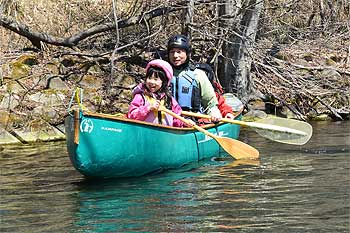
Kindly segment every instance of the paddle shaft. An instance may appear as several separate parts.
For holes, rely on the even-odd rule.
[[[161,111],[163,111],[187,124],[187,125],[191,125],[190,121],[183,117],[167,109],[161,109]],[[201,132],[215,139],[216,139],[217,136],[215,134],[211,133],[208,131],[197,125],[193,125],[192,127]]]
[[[304,136],[308,135],[306,133],[302,131],[289,128],[285,127],[277,126],[273,125],[265,124],[254,122],[248,122],[237,120],[226,118],[222,118],[221,121],[224,122],[245,126],[262,129],[287,133],[300,135]],[[191,116],[201,118],[209,119],[212,118],[208,115],[197,113],[190,112],[186,111],[182,111],[182,114],[189,116]]]

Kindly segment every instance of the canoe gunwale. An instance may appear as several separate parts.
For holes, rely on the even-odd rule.
[[[102,113],[98,113],[83,110],[85,111],[81,111],[81,113],[85,116],[100,118],[110,120],[114,120],[132,123],[134,124],[138,124],[150,126],[159,128],[175,130],[188,131],[195,131],[197,130],[193,128],[183,127],[185,128],[156,124],[158,123],[152,123],[139,120],[130,119],[125,117],[121,117],[109,114]],[[216,124],[212,123],[203,125],[200,126],[205,129],[209,129],[225,123],[224,122],[220,122]],[[242,113],[243,109],[242,107],[242,109],[234,114],[235,115],[235,119],[237,119],[240,114]],[[76,110],[74,111],[78,111],[80,110]]]

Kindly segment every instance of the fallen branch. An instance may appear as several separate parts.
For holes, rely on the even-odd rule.
[[[338,73],[343,74],[350,75],[350,73],[349,71],[340,69],[335,67],[321,66],[305,66],[288,62],[282,60],[277,58],[274,58],[274,60],[278,62],[282,62],[288,65],[290,65],[297,68],[301,69],[310,70],[314,70],[321,71],[327,69],[332,69],[338,72]]]
[[[301,65],[291,64],[281,60],[276,60],[277,64],[275,63],[272,65],[257,61],[255,62],[257,69],[257,78],[253,81],[258,85],[263,87],[264,92],[276,99],[284,106],[285,106],[292,112],[302,119],[306,119],[306,115],[311,112],[310,109],[314,109],[316,112],[321,107],[314,108],[318,103],[329,111],[334,119],[341,120],[347,117],[348,111],[347,102],[343,103],[343,99],[336,93],[340,93],[344,92],[344,96],[347,96],[346,87],[343,85],[341,80],[336,79],[332,80],[324,79],[320,79],[316,76],[312,78],[303,78],[302,76],[298,76],[294,71],[296,67],[302,69],[313,69],[319,71],[329,67],[316,66],[314,67],[305,67]],[[329,98],[329,95],[335,95],[335,100],[328,104],[323,98]],[[299,99],[303,99],[306,105],[303,106],[297,103]],[[288,65],[292,70],[290,71],[283,69],[283,65]],[[335,106],[341,106],[345,104],[344,109],[340,108],[335,108]],[[310,101],[305,101],[306,98]]]
[[[341,120],[344,120],[342,119],[344,118],[339,115],[337,110],[324,102],[322,99],[317,96],[314,96],[314,98],[315,98],[323,105],[329,110],[330,110],[335,117]],[[310,94],[312,95],[311,92]]]
[[[69,47],[71,48],[75,46],[81,41],[87,38],[96,34],[114,30],[116,29],[116,22],[97,25],[86,30],[78,33],[70,37],[66,38],[62,38],[49,35],[47,33],[39,32],[30,29],[27,25],[19,23],[14,19],[5,15],[1,14],[0,17],[0,26],[1,26],[29,39],[34,46],[41,49],[41,44],[42,42],[53,45],[60,46]],[[160,7],[162,8],[157,8],[144,14],[132,17],[128,19],[118,21],[118,28],[125,28],[130,26],[135,25],[145,18],[147,20],[176,11],[183,8],[167,7]]]

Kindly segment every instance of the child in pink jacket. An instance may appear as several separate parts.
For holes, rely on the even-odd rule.
[[[141,120],[143,121],[178,127],[186,127],[186,124],[179,120],[165,113],[158,110],[161,105],[179,115],[180,115],[182,110],[178,103],[172,96],[169,88],[170,82],[173,76],[173,70],[170,64],[163,60],[157,59],[148,63],[146,67],[146,73],[145,82],[138,85],[133,91],[133,99],[129,107],[127,117],[131,119]]]

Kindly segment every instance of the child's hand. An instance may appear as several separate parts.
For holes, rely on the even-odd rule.
[[[150,111],[158,111],[160,105],[160,101],[158,99],[155,103],[150,105],[149,108]]]
[[[187,119],[188,124],[185,124],[189,127],[192,127],[196,125],[196,123],[190,119]]]

